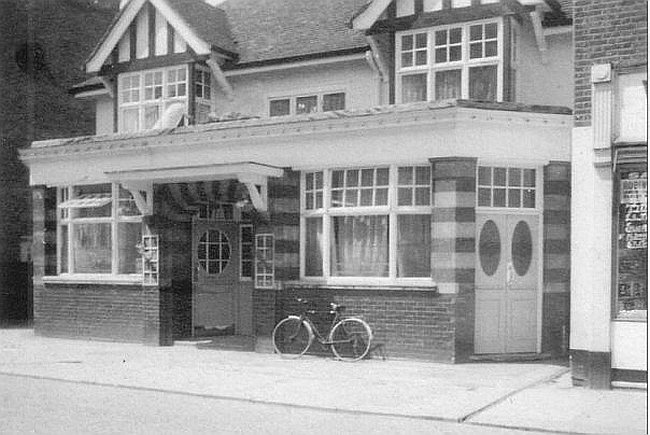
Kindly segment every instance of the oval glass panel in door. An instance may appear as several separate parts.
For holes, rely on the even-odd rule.
[[[487,220],[482,227],[479,238],[479,255],[481,267],[484,273],[488,276],[494,275],[500,263],[501,251],[501,244],[499,231],[495,222],[491,220]]]
[[[210,275],[217,275],[221,274],[228,264],[230,259],[230,244],[228,238],[223,232],[216,230],[211,230],[205,232],[201,237],[197,248],[198,252],[199,266]]]
[[[512,261],[516,272],[519,276],[523,276],[527,273],[532,261],[533,249],[533,244],[531,231],[528,223],[522,220],[518,222],[513,231],[511,249]]]

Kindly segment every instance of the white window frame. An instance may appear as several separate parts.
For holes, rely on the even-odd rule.
[[[254,283],[255,288],[264,289],[271,289],[275,288],[275,239],[272,233],[255,234],[255,260]],[[263,272],[260,266],[262,262],[270,264],[270,271]]]
[[[177,65],[177,66],[146,70],[134,72],[125,73],[118,75],[118,132],[125,133],[125,121],[124,112],[128,110],[138,109],[138,131],[145,131],[145,112],[147,107],[158,106],[158,119],[161,119],[166,108],[172,103],[179,102],[185,104],[185,114],[188,110],[189,92],[189,88],[193,81],[189,78],[187,65]],[[182,70],[185,72],[185,95],[170,97],[168,91],[168,72],[172,70]],[[145,99],[145,79],[148,74],[154,74],[162,72],[162,97],[158,99]],[[139,77],[139,97],[137,101],[124,101],[123,96],[123,86],[125,81],[129,80],[134,77]],[[136,88],[132,87],[131,97]],[[176,81],[172,83],[183,83]]]
[[[477,210],[494,211],[520,212],[525,213],[529,212],[534,213],[541,211],[543,202],[543,167],[522,163],[524,164],[503,164],[483,162],[479,162],[476,169],[476,196],[475,198]],[[535,207],[523,207],[523,195],[520,207],[508,207],[508,191],[509,185],[508,169],[521,169],[523,178],[523,170],[535,170]],[[494,183],[494,168],[506,168],[506,185],[496,187],[505,189],[506,193],[505,202],[505,207],[479,205],[479,193],[481,188],[491,188],[491,196],[493,199]],[[491,182],[490,186],[480,184],[479,175],[479,171],[481,167],[487,167],[492,169]],[[520,190],[525,189],[522,181],[522,186],[516,186]]]
[[[72,194],[76,185],[61,186],[57,188],[57,275],[62,276],[107,277],[142,277],[143,272],[131,274],[119,274],[119,253],[120,245],[118,225],[126,223],[138,223],[142,225],[142,215],[121,216],[119,212],[120,192],[120,185],[116,183],[98,183],[111,185],[111,217],[95,217],[73,218],[68,208],[59,208],[59,205],[66,201],[74,198]],[[93,272],[89,273],[83,272],[74,272],[74,226],[80,224],[98,224],[96,223],[111,224],[111,273]],[[62,252],[63,233],[62,235],[62,226],[67,226],[67,252]],[[67,272],[62,271],[62,255],[67,257]]]
[[[254,228],[252,224],[239,224],[239,254],[240,268],[239,266],[240,281],[252,281],[254,277],[255,273],[255,239]],[[253,276],[247,276],[243,275],[243,267],[244,263],[250,263]],[[244,252],[243,247],[246,245],[250,245],[252,256],[251,258],[244,258]],[[252,238],[248,242],[244,242],[244,238],[243,235],[244,229],[250,229]]]
[[[427,87],[426,100],[430,101],[435,100],[435,72],[461,69],[461,99],[469,99],[469,71],[471,67],[497,65],[497,88],[495,101],[499,102],[503,101],[504,75],[504,54],[503,31],[504,25],[503,18],[499,17],[468,22],[440,26],[424,29],[420,29],[396,32],[395,37],[396,69],[396,99],[402,103],[402,77],[407,75],[426,74],[426,83]],[[470,27],[476,25],[483,25],[497,22],[497,56],[486,58],[469,59],[470,49],[469,51],[470,42],[469,37]],[[449,30],[454,28],[462,28],[461,45],[461,60],[437,64],[435,62],[435,31]],[[401,66],[402,42],[402,36],[411,35],[416,35],[422,33],[428,33],[427,54],[427,65],[404,67]]]
[[[300,93],[273,95],[267,97],[267,116],[272,117],[297,115],[297,99],[305,97],[316,97],[317,99],[316,111],[310,113],[320,113],[324,112],[323,108],[324,98],[326,95],[337,94],[344,94],[345,102],[344,108],[339,110],[346,110],[348,105],[348,93],[345,89],[339,88],[332,88],[332,89],[313,91],[300,92]],[[280,100],[289,100],[289,114],[283,115],[277,115],[271,116],[270,106],[272,101],[277,101]]]
[[[194,109],[196,124],[208,122],[210,118],[202,119],[199,116],[199,108],[202,106],[208,108],[208,113],[212,112],[213,108],[213,104],[212,101],[214,93],[214,88],[212,84],[212,74],[209,68],[196,64],[194,73],[195,77],[191,79],[191,84],[194,88],[195,99],[194,104],[195,108]],[[199,85],[202,89],[201,96],[198,96],[196,89]],[[206,90],[207,88],[209,96],[205,98]],[[207,81],[205,80],[207,76]]]
[[[398,225],[398,215],[432,215],[433,207],[433,188],[429,190],[429,206],[418,206],[414,205],[402,206],[397,206],[398,178],[398,168],[424,166],[431,168],[429,162],[416,162],[418,163],[335,168],[330,169],[301,171],[300,206],[300,279],[306,281],[324,283],[330,285],[370,285],[429,286],[436,285],[431,276],[427,277],[397,277],[397,271],[398,241],[397,237]],[[389,272],[387,277],[343,277],[331,275],[331,222],[333,217],[342,216],[374,216],[388,216],[389,234],[388,246],[389,252]],[[387,205],[373,206],[341,207],[331,207],[331,189],[332,172],[340,170],[372,169],[389,168],[388,199]],[[305,276],[306,258],[306,218],[322,218],[322,260],[322,276]],[[306,173],[323,172],[323,207],[319,209],[306,209],[306,196],[305,183]]]

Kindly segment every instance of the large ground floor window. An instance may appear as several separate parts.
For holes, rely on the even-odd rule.
[[[139,249],[142,239],[142,218],[133,198],[130,193],[117,184],[105,184],[62,187],[58,189],[57,220],[58,274],[99,274],[126,275],[142,273],[142,261]]]
[[[329,170],[305,173],[302,180],[302,276],[307,279],[318,278],[341,282],[367,278],[380,280],[387,283],[414,280],[431,280],[431,173],[429,165],[417,166],[394,166]]]
[[[648,275],[647,251],[648,247],[647,214],[647,164],[621,168],[617,173],[617,179],[618,189],[615,195],[618,199],[616,254],[616,277],[615,318],[622,319],[647,320],[647,313],[648,293],[647,289]]]

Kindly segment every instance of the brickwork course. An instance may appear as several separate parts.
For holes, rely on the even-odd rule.
[[[644,0],[575,0],[574,5],[574,40],[575,86],[574,114],[576,127],[591,126],[591,92],[590,71],[592,64],[611,63],[615,69],[622,67],[643,64],[647,64],[648,36],[648,3]]]

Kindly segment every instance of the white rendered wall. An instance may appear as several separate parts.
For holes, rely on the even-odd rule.
[[[547,49],[544,63],[533,32],[532,26],[521,26],[518,55],[519,59],[517,71],[516,88],[516,101],[520,103],[573,107],[573,70],[572,33],[566,33],[546,36]]]
[[[280,70],[235,76],[229,76],[228,80],[234,91],[234,101],[228,101],[222,93],[217,92],[215,112],[220,115],[232,112],[263,117],[268,117],[269,99],[287,96],[307,95],[323,92],[346,92],[346,109],[355,109],[372,107],[380,104],[379,97],[380,93],[378,80],[364,59],[352,61],[311,67]]]
[[[114,133],[114,119],[113,104],[114,100],[107,96],[103,96],[96,99],[96,135],[110,134]]]
[[[648,330],[646,322],[615,321],[611,323],[612,333],[612,337],[611,341],[612,351],[612,368],[631,370],[640,370],[647,371],[648,339],[647,334]]]
[[[611,242],[612,175],[610,166],[596,168],[593,163],[594,159],[592,131],[591,127],[573,128],[572,149],[571,259],[571,330],[570,345],[571,349],[595,352],[610,352],[611,284]]]

